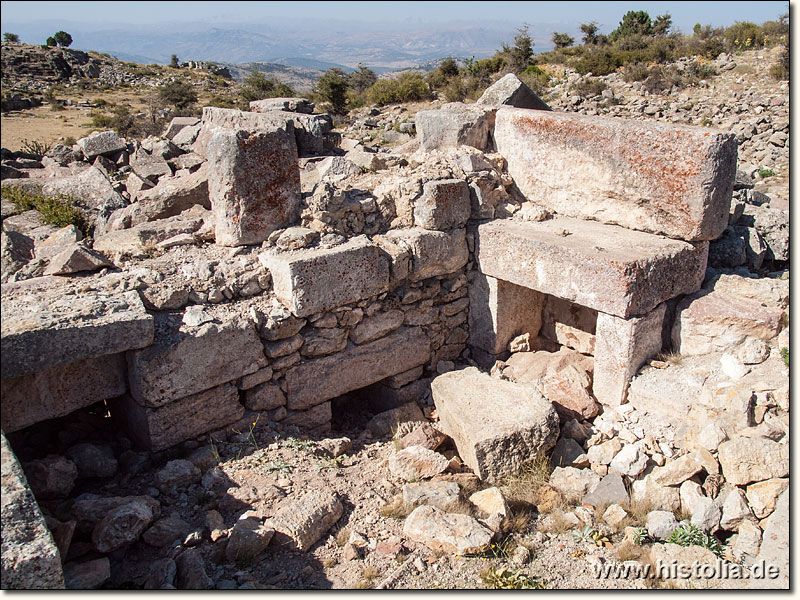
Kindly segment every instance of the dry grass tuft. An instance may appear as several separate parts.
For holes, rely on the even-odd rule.
[[[629,514],[624,525],[627,526],[644,526],[646,519],[648,513],[655,509],[652,503],[646,499],[635,501],[631,500],[628,506],[623,506]]]
[[[381,516],[399,519],[403,519],[409,515],[413,511],[413,507],[408,507],[403,501],[402,495],[397,495],[378,510]]]
[[[538,452],[533,459],[525,464],[516,476],[506,479],[502,487],[505,496],[511,502],[521,502],[533,505],[538,505],[538,491],[548,481],[552,468],[549,458],[544,452]]]
[[[677,352],[672,352],[662,353],[657,356],[657,359],[668,363],[675,366],[681,365],[685,357]]]
[[[341,528],[336,534],[335,539],[338,547],[344,547],[348,542],[350,534],[350,530],[347,528]]]

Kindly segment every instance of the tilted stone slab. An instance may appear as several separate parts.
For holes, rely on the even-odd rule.
[[[41,589],[64,589],[65,585],[60,554],[29,486],[22,468],[10,447],[4,434],[0,433],[0,460],[2,467],[0,520],[2,527],[0,563],[3,589],[10,590]]]
[[[260,339],[253,323],[243,319],[227,321],[223,324],[208,323],[197,329],[185,327],[171,315],[157,315],[158,335],[151,346],[128,354],[128,367],[131,395],[144,406],[155,408],[191,394],[203,391],[254,372],[268,364]]]
[[[304,362],[288,371],[285,378],[287,386],[287,408],[291,410],[302,410],[363,387],[426,363],[430,358],[430,341],[421,328],[401,328],[387,336],[368,344],[353,346],[338,354]]]
[[[120,396],[127,391],[126,371],[124,353],[83,360],[64,365],[60,365],[21,377],[3,379],[1,383],[2,393],[0,419],[3,431],[12,432],[42,421],[67,415],[74,411],[98,402]]]
[[[482,481],[496,482],[507,476],[516,474],[526,461],[530,461],[538,451],[548,451],[555,445],[559,432],[559,418],[552,404],[543,397],[535,384],[517,383],[501,380],[480,372],[475,366],[444,374],[434,379],[431,386],[434,401],[440,417],[440,429],[452,438],[462,459]]]
[[[386,252],[365,237],[360,236],[344,244],[328,249],[320,248],[281,253],[267,252],[261,254],[258,259],[271,272],[276,298],[297,317],[304,317],[376,295],[386,291],[389,285],[390,261]]]
[[[421,149],[426,152],[439,149],[455,148],[462,145],[470,146],[483,151],[489,150],[492,145],[491,132],[494,126],[495,107],[461,104],[463,103],[449,103],[436,110],[429,110],[419,111],[415,116],[415,126]]]
[[[125,426],[130,437],[139,445],[153,451],[159,451],[207,432],[215,430],[235,422],[244,416],[246,410],[239,402],[238,390],[234,384],[224,384],[217,387],[179,399],[159,408],[149,408],[141,405],[129,395],[124,396],[112,406],[112,412],[119,411],[124,417]]]
[[[147,313],[137,292],[128,292],[116,295],[100,292],[66,295],[57,290],[32,290],[24,295],[5,296],[0,304],[2,315],[0,350],[0,363],[2,367],[2,378],[20,377],[46,369],[90,358],[96,358],[148,346],[154,339],[154,318]]]
[[[297,150],[292,131],[288,128],[256,129],[227,129],[219,128],[214,130],[207,147],[208,167],[208,188],[214,219],[217,244],[231,246],[261,243],[275,230],[290,225],[299,219],[301,192]]]
[[[484,91],[482,95],[476,102],[477,104],[494,106],[505,105],[527,109],[552,110],[544,101],[513,73],[508,73]]]
[[[502,107],[497,113],[494,135],[498,151],[507,159],[509,172],[522,193],[530,200],[564,215],[589,218],[626,227],[690,241],[713,240],[727,227],[737,156],[736,140],[732,134],[705,128],[557,112]]]
[[[692,293],[700,288],[705,274],[708,242],[689,243],[595,222],[566,218],[555,218],[540,222],[519,222],[504,220],[480,225],[477,229],[475,254],[480,272],[485,274],[567,300],[598,311],[625,318],[648,313],[659,304],[678,295]]]

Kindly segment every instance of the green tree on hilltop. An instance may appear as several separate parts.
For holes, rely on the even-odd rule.
[[[73,40],[72,36],[68,33],[64,31],[59,31],[54,34],[53,38],[58,45],[62,47],[68,47],[72,44]]]

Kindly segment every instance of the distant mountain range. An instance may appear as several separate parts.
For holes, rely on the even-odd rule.
[[[173,53],[182,61],[193,60],[238,64],[249,63],[273,63],[319,71],[334,67],[353,69],[361,62],[378,72],[412,67],[449,56],[482,58],[493,54],[503,44],[511,41],[519,24],[488,21],[482,24],[458,23],[427,25],[418,23],[370,24],[340,21],[273,19],[268,22],[254,23],[229,23],[213,26],[208,24],[187,22],[144,26],[119,24],[98,26],[76,23],[38,21],[31,23],[2,22],[2,30],[17,33],[23,42],[41,43],[57,29],[64,29],[72,35],[74,48],[108,53],[122,60],[143,63],[168,64]],[[559,24],[538,24],[530,28],[538,51],[551,49],[550,34]]]

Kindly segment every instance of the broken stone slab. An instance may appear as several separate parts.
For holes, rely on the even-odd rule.
[[[26,479],[25,475],[4,434],[0,432],[0,461],[2,472],[2,507],[0,511],[2,527],[0,566],[2,570],[2,587],[7,590],[24,589],[65,589],[65,584],[60,555],[53,538]]]
[[[783,310],[764,306],[758,301],[717,291],[704,290],[685,298],[678,304],[672,332],[672,339],[674,350],[684,355],[698,355],[738,348],[748,336],[768,341],[779,334]]]
[[[447,232],[431,231],[419,228],[406,229],[389,231],[383,238],[406,249],[410,256],[409,265],[409,280],[418,281],[441,275],[454,273],[466,264],[469,256],[464,229],[457,229]]]
[[[492,132],[494,128],[496,108],[487,106],[467,105],[460,103],[449,103],[436,110],[427,110],[419,111],[415,116],[415,125],[421,150],[425,152],[455,148],[462,145],[471,146],[482,151],[489,151],[492,147]]]
[[[280,127],[267,130],[219,129],[215,130],[208,143],[208,190],[214,216],[216,242],[221,245],[234,246],[262,243],[273,231],[290,225],[299,219],[301,191],[297,151],[291,132]]]
[[[239,402],[238,390],[235,385],[225,384],[215,388],[175,400],[159,408],[149,408],[141,405],[129,395],[124,396],[114,404],[124,419],[128,435],[142,447],[155,451],[159,451],[202,434],[215,430],[235,422],[244,416],[246,410]]]
[[[513,73],[508,73],[486,89],[476,103],[481,105],[498,106],[505,105],[525,109],[552,110],[544,101]]]
[[[392,455],[388,461],[389,472],[395,477],[409,481],[416,481],[422,479],[428,479],[445,471],[449,465],[449,461],[444,455],[420,446],[410,446]]]
[[[480,372],[476,367],[444,374],[434,379],[431,385],[433,398],[440,417],[441,430],[453,439],[462,459],[480,479],[493,482],[514,474],[539,451],[546,452],[555,445],[558,435],[558,417],[552,404],[545,400],[533,384],[521,384],[500,380]]]
[[[36,243],[35,254],[37,258],[49,258],[61,252],[65,247],[83,240],[83,233],[74,225],[69,225],[58,230],[42,241]]]
[[[755,228],[769,247],[765,259],[783,261],[789,260],[789,212],[766,206],[757,206],[750,204],[746,204],[739,224]]]
[[[445,552],[461,556],[480,552],[488,548],[494,535],[493,531],[479,523],[476,519],[464,514],[451,514],[432,506],[419,506],[406,519],[403,526],[403,533],[412,540],[423,544],[435,551]]]
[[[416,225],[425,229],[445,231],[451,229],[464,226],[471,215],[471,207],[469,189],[466,181],[458,179],[428,181],[424,184],[422,196],[416,201],[414,208],[414,221]]]
[[[133,501],[116,508],[107,513],[95,526],[92,533],[92,543],[97,551],[103,553],[109,553],[134,543],[147,528],[156,516],[148,503],[137,501]]]
[[[656,543],[651,546],[650,554],[653,564],[663,565],[662,574],[665,581],[674,589],[721,589],[729,581],[724,576],[725,571],[720,568],[721,560],[717,555],[702,546],[694,545],[684,547],[673,543]],[[672,565],[678,566],[680,570],[675,570]]]
[[[286,374],[287,396],[287,408],[291,410],[302,410],[354,390],[359,389],[393,375],[426,363],[430,357],[430,340],[421,328],[401,328],[386,336],[370,343],[352,347],[335,355],[306,361],[289,370]]]
[[[297,317],[305,317],[379,294],[387,290],[389,283],[389,259],[384,251],[365,237],[360,236],[333,248],[316,248],[283,253],[266,252],[259,255],[259,261],[271,272],[276,298]]]
[[[127,292],[117,295],[99,292],[66,295],[59,292],[29,290],[25,295],[4,295],[2,306],[2,333],[1,348],[2,378],[20,377],[57,366],[91,358],[97,358],[151,345],[154,338],[154,318],[147,313],[137,292]]]
[[[75,562],[71,562],[64,564],[64,577],[67,589],[80,590],[85,590],[98,589],[111,577],[110,562],[107,557],[101,558],[80,563]]]
[[[107,177],[97,167],[91,167],[75,175],[47,180],[42,187],[42,194],[46,196],[70,196],[79,206],[99,213],[100,219],[103,223],[113,211],[125,207],[126,203],[120,194],[115,190]]]
[[[251,111],[260,113],[272,111],[281,111],[306,114],[312,114],[316,105],[306,98],[296,97],[280,97],[251,101],[249,104]]]
[[[311,430],[320,433],[326,433],[331,430],[332,409],[330,400],[316,405],[306,410],[298,411],[286,411],[286,416],[280,420],[283,425],[293,425],[303,430]],[[286,410],[281,407],[277,410]],[[273,421],[278,419],[273,417]]]
[[[558,441],[551,456],[551,464],[553,467],[562,466],[573,466],[579,468],[588,467],[590,463],[589,458],[581,446],[574,440],[568,437],[561,436]]]
[[[196,140],[202,128],[202,123],[197,124],[184,127],[172,138],[172,142],[177,145],[186,149],[192,147]]]
[[[164,133],[164,137],[171,140],[183,129],[186,127],[198,125],[200,123],[200,119],[193,117],[173,117]]]
[[[318,541],[339,519],[343,513],[343,506],[335,492],[324,490],[314,490],[308,492],[298,500],[286,504],[265,524],[275,529],[274,542],[301,551],[306,551]]]
[[[567,216],[596,219],[603,222],[689,241],[714,240],[727,228],[737,157],[736,136],[706,128],[560,112],[502,107],[497,112],[494,134],[497,150],[508,160],[508,171],[522,193],[528,200]]]
[[[728,295],[738,296],[747,299],[754,300],[765,306],[784,309],[788,307],[790,286],[788,279],[742,277],[738,275],[723,273],[715,276],[704,284],[705,289]]]
[[[769,574],[767,578],[750,582],[752,587],[762,589],[766,587],[778,589],[789,589],[790,583],[789,579],[790,569],[789,559],[790,555],[790,490],[786,489],[779,497],[774,511],[767,521],[758,555],[756,560],[763,560],[765,565],[774,566],[777,571],[777,577]]]
[[[777,499],[789,485],[789,479],[770,479],[748,485],[746,491],[746,496],[750,507],[757,518],[762,519],[770,515],[774,510]]]
[[[738,435],[720,444],[718,452],[719,461],[726,481],[735,485],[743,485],[775,478],[783,478],[789,476],[789,450],[788,443],[779,443],[767,438],[754,438]]]
[[[302,156],[311,156],[323,154],[328,146],[327,139],[328,134],[333,130],[333,121],[329,114],[325,114],[282,113],[291,116],[294,127],[294,133],[298,154]]]
[[[126,149],[127,147],[124,141],[113,131],[105,131],[101,132],[96,132],[78,140],[77,144],[82,150],[87,159],[91,160],[97,156],[106,155],[110,155]]]
[[[32,238],[24,234],[14,231],[7,231],[3,230],[0,234],[0,259],[2,263],[0,270],[2,274],[2,281],[5,282],[12,274],[17,272],[29,262],[34,255],[35,242]]]
[[[158,315],[158,335],[150,346],[128,353],[128,367],[131,395],[145,407],[157,408],[177,399],[212,388],[223,383],[234,381],[267,365],[261,341],[252,322],[245,319],[234,319],[221,324],[207,323],[198,329],[187,329],[169,315]],[[230,356],[236,356],[236,361],[230,360]]]
[[[94,250],[112,257],[118,257],[126,255],[141,258],[147,256],[147,252],[163,241],[185,234],[194,234],[198,239],[205,222],[203,216],[192,216],[192,210],[180,215],[152,222],[145,222],[128,229],[111,231],[96,238],[93,245]]]
[[[619,406],[627,400],[627,392],[631,379],[648,359],[658,354],[662,347],[662,330],[667,304],[662,304],[644,316],[625,319],[599,312],[597,317],[594,372],[592,391],[596,399],[606,406]]]
[[[228,561],[248,564],[266,549],[274,534],[274,530],[267,526],[255,517],[248,517],[238,520],[231,531],[225,551],[225,555]]]
[[[658,510],[673,512],[679,511],[681,506],[679,488],[672,486],[665,486],[656,482],[651,475],[646,475],[643,479],[634,481],[632,485],[631,498],[633,502],[651,506]]]
[[[149,545],[158,548],[162,548],[177,540],[184,540],[189,533],[193,530],[192,526],[174,513],[153,523],[142,535],[142,540]]]
[[[630,498],[621,474],[616,472],[611,472],[601,479],[591,492],[585,495],[582,499],[582,504],[590,504],[595,507],[607,506],[617,504],[621,504],[628,505]]]
[[[403,503],[405,507],[412,508],[423,505],[433,506],[446,512],[457,508],[460,503],[460,487],[458,483],[445,481],[431,481],[427,482],[411,483],[404,485],[402,491]]]
[[[699,290],[705,275],[708,244],[704,242],[693,244],[609,225],[576,219],[558,217],[540,222],[516,222],[504,220],[483,224],[477,227],[475,254],[479,270],[484,274],[561,298],[610,315],[625,318],[646,314],[668,299]]]
[[[131,158],[130,165],[133,171],[141,178],[155,184],[162,178],[173,175],[173,169],[165,159],[155,154],[151,155],[144,151],[140,150]]]
[[[95,271],[105,267],[113,267],[114,265],[103,256],[93,250],[77,243],[73,243],[65,248],[60,252],[50,257],[48,266],[44,269],[44,275],[68,275],[80,272]]]

